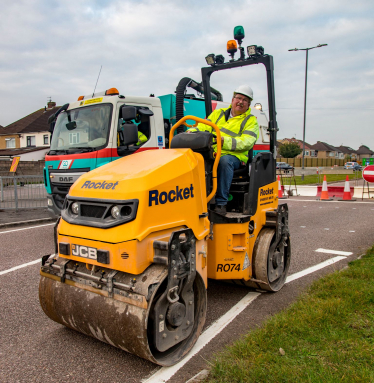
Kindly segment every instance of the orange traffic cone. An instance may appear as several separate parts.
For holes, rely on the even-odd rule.
[[[343,199],[339,200],[341,201],[354,201],[351,196],[349,180],[349,176],[347,174],[344,188]]]
[[[324,201],[328,200],[329,201],[333,199],[329,198],[328,191],[327,183],[326,179],[326,175],[324,175],[323,183],[322,186],[322,190],[320,198],[321,201],[326,200]]]
[[[283,196],[282,186],[281,185],[280,177],[278,174],[278,199],[283,199],[287,198]]]

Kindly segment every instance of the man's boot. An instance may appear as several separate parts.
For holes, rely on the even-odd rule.
[[[217,213],[221,215],[226,215],[227,211],[226,209],[226,205],[216,205],[214,212]]]

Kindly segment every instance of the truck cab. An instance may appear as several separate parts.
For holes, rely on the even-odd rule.
[[[78,101],[70,103],[64,111],[60,112],[55,120],[50,150],[45,157],[45,166],[44,170],[45,184],[47,190],[48,208],[52,215],[59,215],[65,197],[71,185],[83,174],[117,159],[135,152],[152,149],[165,149],[165,142],[164,123],[160,99],[155,97],[120,96],[118,93],[114,95],[103,95],[97,94],[92,97],[80,97]],[[139,113],[139,119],[135,122],[140,130],[147,138],[146,143],[125,146],[121,144],[120,133],[127,127],[119,117],[121,108],[125,105],[134,106],[145,113]]]

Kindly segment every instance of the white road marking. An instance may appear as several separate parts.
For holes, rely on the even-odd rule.
[[[194,346],[186,357],[174,366],[168,367],[163,367],[146,380],[142,380],[143,383],[165,383],[195,355],[201,350],[239,314],[261,294],[256,292],[250,292],[243,298],[225,314],[217,320],[201,334]],[[347,257],[342,256],[338,256],[287,277],[286,282],[287,284],[297,279],[335,263]]]
[[[352,230],[348,232],[353,233],[356,232]]]
[[[353,254],[352,252],[346,252],[342,251],[332,250],[320,248],[316,250],[315,251],[315,252],[319,252],[323,253],[339,255],[344,256],[349,256]]]
[[[287,283],[291,282],[306,275],[310,274],[316,271],[333,264],[341,260],[347,258],[344,256],[337,256],[321,263],[304,270],[300,272],[294,274],[288,277],[287,276],[286,283]]]
[[[329,228],[325,228],[324,230],[329,230]]]
[[[355,209],[357,208],[353,208],[351,209]]]
[[[36,264],[41,262],[41,259],[38,259],[33,261],[17,266],[13,267],[13,268],[2,271],[0,271],[0,275],[3,275],[14,271],[28,266]]]
[[[42,225],[34,226],[23,228],[11,230],[6,231],[2,232],[0,232],[0,234],[10,233],[13,232],[19,231],[32,229],[37,228],[48,226],[55,225],[55,223],[50,223],[52,224],[46,224]]]
[[[302,228],[306,228],[306,226],[299,226]]]

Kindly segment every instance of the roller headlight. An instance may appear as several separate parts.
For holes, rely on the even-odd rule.
[[[120,212],[120,208],[118,206],[114,206],[111,210],[111,214],[114,219],[118,219],[121,215]]]
[[[74,202],[71,206],[71,210],[73,214],[78,215],[79,211],[79,204],[76,202]]]

